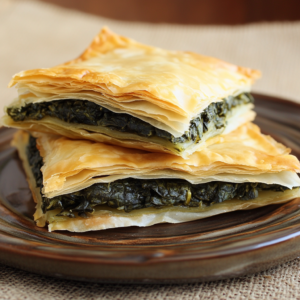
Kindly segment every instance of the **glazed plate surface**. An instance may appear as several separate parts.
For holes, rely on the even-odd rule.
[[[189,282],[215,280],[239,276],[264,270],[299,256],[300,252],[300,197],[286,204],[268,206],[254,210],[233,212],[205,219],[179,224],[160,224],[145,228],[131,227],[84,233],[56,232],[49,233],[46,228],[37,228],[33,221],[34,205],[20,161],[14,148],[10,148],[10,141],[14,130],[1,128],[0,133],[0,262],[11,266],[38,273],[63,278],[100,282],[146,283]],[[256,94],[256,110],[258,114],[255,123],[259,125],[264,133],[269,134],[292,149],[292,153],[300,159],[300,105],[280,99]]]

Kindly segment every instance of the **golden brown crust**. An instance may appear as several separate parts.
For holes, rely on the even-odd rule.
[[[204,109],[211,103],[219,100],[229,95],[233,95],[244,91],[248,91],[254,80],[260,76],[258,71],[240,67],[212,58],[189,52],[169,51],[141,44],[127,38],[115,34],[104,28],[80,57],[67,63],[51,68],[25,71],[15,75],[11,81],[10,86],[17,85],[20,90],[19,100],[13,104],[20,107],[26,103],[35,102],[51,101],[57,99],[80,99],[92,101],[116,112],[125,112],[142,119],[157,127],[168,131],[176,136],[182,135],[188,128],[190,120]]]
[[[83,140],[72,140],[62,137],[40,133],[33,133],[37,138],[37,144],[44,161],[43,171],[44,183],[43,193],[49,197],[53,197],[57,195],[78,190],[98,182],[105,180],[111,176],[135,177],[148,175],[157,178],[165,177],[167,173],[174,178],[181,178],[188,177],[195,181],[200,181],[207,177],[221,174],[254,175],[286,171],[299,172],[300,164],[296,157],[289,155],[290,150],[270,137],[261,134],[259,128],[251,122],[229,134],[214,139],[208,147],[194,153],[186,160],[180,157],[163,153],[151,153],[140,150],[120,147]]]
[[[286,182],[290,181],[292,186],[299,185],[299,179],[294,172],[300,169],[298,160],[289,154],[290,150],[267,136],[261,134],[258,127],[250,123],[221,138],[216,138],[215,143],[201,152],[195,152],[189,160],[166,154],[148,153],[140,150],[115,147],[103,144],[80,140],[76,141],[52,135],[36,133],[38,147],[45,163],[42,169],[46,188],[53,191],[59,189],[62,194],[72,192],[68,187],[79,190],[97,182],[104,182],[109,177],[111,181],[126,177],[146,178],[181,178],[192,181],[198,176],[211,176],[216,173],[216,180],[234,182],[240,175],[245,181],[250,180],[257,182],[276,183],[276,174],[282,174],[281,179]],[[299,189],[288,190],[284,192],[261,192],[258,198],[249,201],[233,200],[207,207],[200,208],[183,208],[179,207],[165,208],[158,210],[153,208],[136,210],[128,213],[114,209],[98,207],[93,215],[88,219],[78,217],[74,219],[56,216],[59,211],[49,211],[44,215],[41,209],[41,201],[40,190],[34,187],[34,179],[26,155],[26,146],[29,134],[20,130],[14,137],[14,145],[18,148],[32,193],[37,204],[37,209],[34,217],[38,226],[45,226],[46,222],[49,223],[49,231],[60,230],[66,230],[78,232],[128,226],[148,226],[163,222],[176,223],[190,221],[236,210],[252,209],[266,205],[285,202],[300,196]],[[105,174],[110,176],[104,177],[97,177]],[[270,175],[263,179],[264,174]],[[149,171],[148,177],[144,175]]]

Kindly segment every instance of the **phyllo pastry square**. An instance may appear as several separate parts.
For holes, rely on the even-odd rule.
[[[297,173],[300,169],[300,164],[296,157],[289,154],[290,150],[270,137],[262,134],[256,125],[249,122],[223,137],[215,137],[211,143],[201,151],[196,151],[187,159],[167,153],[151,153],[141,150],[115,146],[84,140],[74,140],[59,136],[42,133],[28,133],[22,130],[16,133],[13,143],[18,149],[36,205],[35,220],[38,226],[48,225],[49,231],[64,230],[79,232],[129,226],[148,226],[162,222],[175,223],[185,222],[237,210],[252,209],[266,205],[282,203],[300,196],[300,181]]]
[[[239,67],[214,58],[190,52],[170,51],[141,44],[135,41],[113,33],[104,28],[79,58],[53,68],[29,70],[17,74],[11,79],[10,86],[17,86],[19,96],[6,110],[2,123],[6,126],[35,131],[62,135],[74,139],[84,139],[155,152],[166,152],[185,157],[204,146],[206,141],[214,136],[232,131],[242,124],[254,119],[253,99],[249,92],[252,84],[260,75],[259,71]]]

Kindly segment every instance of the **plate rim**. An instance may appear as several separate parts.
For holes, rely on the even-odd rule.
[[[26,258],[37,259],[37,258],[57,261],[58,260],[63,260],[66,264],[65,255],[61,257],[54,253],[47,255],[42,251],[39,256],[34,252],[28,252],[28,249],[15,247],[15,248],[11,245],[5,247],[6,243],[3,243],[3,233],[1,230],[2,223],[0,221],[0,253],[5,254],[6,252],[5,258],[1,255],[0,262],[26,270],[32,271],[36,273],[44,274],[48,272],[37,270],[33,268],[30,270],[24,265],[20,265],[20,257]],[[231,276],[221,274],[211,277],[201,278],[197,277],[193,278],[171,278],[167,279],[161,278],[156,280],[154,277],[149,279],[145,278],[125,279],[125,283],[150,283],[183,282],[202,281],[215,280],[243,275],[245,273],[236,271],[236,273]],[[255,249],[241,250],[233,255],[253,255],[259,251],[269,251],[272,253],[277,251],[270,250],[276,247],[283,248],[288,244],[300,246],[300,222],[299,224],[299,230],[294,234],[289,234],[285,240],[280,240],[268,245],[261,246]],[[131,266],[139,266],[146,267],[150,265],[161,264],[174,264],[178,262],[178,258],[169,260],[156,259],[145,260],[138,262],[121,262],[122,266],[129,268]],[[286,103],[291,106],[297,107],[297,109],[300,109],[300,104],[292,100],[286,100],[282,98],[256,93],[251,93],[255,98],[259,98],[271,102]],[[63,277],[72,279],[102,282],[118,282],[122,281],[119,277],[106,279],[100,276],[98,279],[82,276],[74,276],[67,273],[63,275]],[[192,258],[185,258],[180,260],[180,263],[185,263],[191,266],[203,258],[200,258],[195,256]],[[110,266],[121,267],[120,261],[115,263],[97,259],[97,264]],[[280,262],[283,262],[299,256],[298,251],[292,251],[293,253],[287,258],[281,259]],[[277,254],[271,255],[270,253],[269,262],[264,262],[267,269],[271,264]],[[78,261],[78,253],[77,256],[77,263],[96,264],[95,259],[89,262]],[[209,260],[220,259],[220,256],[216,256],[208,257]],[[248,269],[252,272],[256,270],[255,266],[248,266]],[[230,257],[234,253],[229,253],[227,254],[221,255],[221,257]],[[75,261],[70,256],[67,261],[71,264]],[[50,272],[48,275],[60,277],[60,275]],[[17,256],[19,263],[15,264],[14,260]],[[168,246],[166,245],[160,245],[161,248]],[[0,209],[2,209],[2,204],[0,204]],[[8,210],[10,208],[4,207]],[[14,239],[15,237],[10,238]]]

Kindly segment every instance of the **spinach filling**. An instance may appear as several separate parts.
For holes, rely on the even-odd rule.
[[[140,209],[150,207],[160,208],[168,206],[198,207],[208,206],[228,200],[232,199],[249,200],[257,198],[260,191],[267,190],[278,191],[284,191],[289,188],[275,184],[270,185],[261,183],[241,183],[213,182],[202,184],[192,184],[187,181],[179,179],[169,179],[145,180],[128,178],[109,183],[98,183],[82,190],[64,195],[51,198],[42,197],[42,209],[44,213],[54,209],[60,209],[58,216],[76,217],[78,215],[82,217],[88,217],[94,210],[96,206],[106,206],[129,212],[136,209]],[[43,161],[37,148],[36,147],[36,139],[31,136],[27,148],[27,152],[28,160],[35,178],[37,187],[42,188],[42,173],[40,170],[43,165]]]
[[[253,103],[254,99],[249,93],[243,93],[234,97],[230,96],[223,99],[223,101],[210,104],[206,109],[190,122],[189,130],[184,133],[181,137],[176,138],[171,134],[163,130],[157,128],[139,119],[128,114],[119,113],[115,113],[90,101],[82,100],[58,100],[50,102],[36,103],[27,104],[22,108],[11,107],[7,109],[7,113],[14,121],[35,120],[40,120],[47,116],[54,117],[69,123],[73,123],[107,127],[112,130],[133,133],[145,137],[158,137],[167,140],[173,144],[182,144],[188,142],[198,143],[211,125],[216,129],[219,129],[226,126],[226,115],[236,106],[244,104]]]

